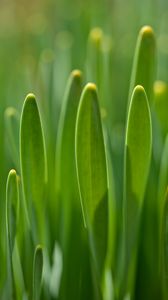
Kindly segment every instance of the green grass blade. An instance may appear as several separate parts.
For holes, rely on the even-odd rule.
[[[56,214],[55,209],[58,213],[57,221],[62,220],[60,226],[61,234],[60,241],[64,259],[63,271],[60,290],[60,298],[71,299],[78,298],[80,293],[80,299],[87,297],[85,291],[89,292],[89,286],[81,285],[81,276],[87,276],[88,270],[88,252],[86,249],[86,232],[82,225],[82,217],[80,204],[75,162],[75,129],[77,113],[82,89],[82,73],[78,70],[74,70],[70,75],[65,92],[64,101],[62,107],[59,125],[57,149],[56,169],[58,169],[57,183],[59,181],[60,208],[56,207],[53,211],[53,219],[55,224]],[[71,272],[72,268],[75,272]],[[75,231],[75,236],[74,233],[74,227]]]
[[[163,204],[165,192],[168,182],[168,167],[167,169],[168,163],[168,135],[167,135],[165,140],[165,144],[164,145],[161,159],[160,168],[158,184],[158,207],[159,217],[161,217],[162,210],[163,208]]]
[[[88,230],[92,254],[96,264],[98,272],[101,274],[104,266],[105,257],[106,257],[108,233],[108,193],[107,180],[106,159],[104,142],[102,128],[100,113],[96,88],[95,84],[89,83],[84,89],[82,94],[78,111],[76,130],[76,161],[79,186],[81,197],[81,201],[85,223]]]
[[[14,108],[12,107],[8,107],[5,112],[5,126],[8,144],[8,147],[10,152],[11,158],[13,162],[17,169],[18,171],[19,169],[19,115],[18,111]]]
[[[102,75],[102,65],[103,61],[102,52],[102,47],[104,34],[101,28],[97,27],[95,28],[93,28],[90,32],[88,40],[87,66],[86,65],[87,73],[87,80],[90,81],[94,82],[98,87],[100,90]]]
[[[36,211],[39,222],[42,222],[45,210],[44,199],[44,191],[47,178],[46,161],[44,141],[42,128],[39,111],[35,97],[33,94],[29,94],[26,98],[24,103],[21,117],[20,138],[20,151],[21,169],[21,173],[23,185],[24,194],[26,201],[28,210],[29,218],[33,221],[34,210]]]
[[[41,287],[42,281],[43,262],[43,253],[42,248],[39,244],[36,248],[34,256],[33,269],[33,295],[32,300],[39,300],[40,298]]]
[[[157,119],[159,122],[160,128],[164,137],[165,137],[168,131],[167,113],[168,97],[168,85],[163,81],[156,81],[154,85],[154,108],[156,113]]]
[[[132,70],[131,81],[130,86],[129,97],[129,101],[130,101],[133,90],[137,85],[142,85],[144,88],[146,92],[149,102],[150,102],[153,95],[153,87],[155,72],[155,62],[156,50],[155,39],[153,29],[149,26],[144,26],[140,31],[138,36],[135,53],[133,65]]]
[[[147,97],[145,91],[142,86],[137,86],[134,90],[130,104],[128,115],[127,125],[126,129],[125,152],[124,179],[124,222],[125,244],[125,254],[126,264],[129,271],[131,260],[132,262],[136,250],[138,229],[140,221],[140,216],[144,198],[144,194],[146,186],[149,171],[151,156],[152,139],[151,120],[148,102]]]
[[[17,176],[15,170],[11,170],[9,173],[7,181],[6,192],[6,224],[7,244],[7,256],[8,272],[8,276],[10,284],[11,294],[11,299],[15,299],[16,295],[14,278],[13,267],[12,258],[15,240],[17,224],[18,208],[19,203],[18,182]]]
[[[166,192],[164,204],[162,210],[162,230],[161,249],[161,266],[162,276],[163,294],[163,300],[166,300],[168,297],[168,189]]]
[[[66,207],[68,206],[69,201],[70,200],[66,198],[70,196],[76,197],[77,189],[76,173],[75,162],[75,157],[74,153],[75,149],[75,127],[78,107],[81,94],[82,90],[82,73],[78,70],[74,70],[71,74],[68,83],[63,104],[59,125],[58,140],[58,157],[57,162],[59,170],[59,178],[57,179],[59,182],[59,188],[65,200],[67,200]],[[67,182],[69,183],[67,187]]]

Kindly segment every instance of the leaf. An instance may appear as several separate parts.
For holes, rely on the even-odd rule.
[[[154,107],[160,127],[162,131],[164,137],[165,137],[168,131],[167,113],[168,97],[168,85],[163,81],[156,81],[154,85]]]
[[[166,137],[164,146],[161,159],[160,168],[158,184],[158,207],[159,217],[161,217],[162,212],[163,208],[163,204],[165,192],[168,182],[168,134]]]
[[[76,179],[75,156],[74,151],[75,153],[75,127],[78,107],[81,94],[82,90],[82,73],[78,70],[74,70],[71,74],[68,83],[62,108],[61,113],[59,125],[58,140],[58,152],[59,159],[56,161],[59,166],[59,175],[60,187],[61,193],[65,194],[65,198],[71,194],[76,194],[76,190],[77,184]],[[70,183],[67,187],[67,180]]]
[[[32,299],[35,300],[39,300],[40,298],[41,286],[42,280],[43,262],[43,254],[42,247],[39,245],[38,245],[35,250],[33,266],[33,295]]]
[[[80,204],[75,162],[75,129],[78,106],[82,90],[82,74],[78,69],[71,72],[65,92],[64,103],[63,101],[59,124],[57,150],[56,170],[58,168],[58,176],[57,180],[59,188],[60,201],[60,211],[57,206],[53,212],[54,225],[57,218],[58,224],[61,218],[61,226],[57,225],[61,228],[61,234],[60,241],[64,257],[63,273],[61,279],[61,283],[59,293],[59,298],[71,299],[78,298],[81,292],[80,300],[85,299],[85,288],[89,292],[89,287],[81,284],[81,276],[88,273],[88,259],[86,260],[86,240],[85,238],[86,232],[82,225],[82,217]],[[58,213],[58,218],[56,215],[56,210]],[[73,274],[71,271],[73,268]],[[74,227],[75,229],[75,235],[74,232]]]
[[[87,54],[87,66],[86,64],[87,70],[87,79],[92,81],[98,86],[99,90],[101,85],[102,71],[102,65],[103,61],[102,50],[103,40],[104,34],[101,28],[97,27],[94,27],[90,32],[88,41]]]
[[[106,255],[108,234],[107,230],[108,228],[108,193],[107,178],[106,159],[104,142],[102,128],[100,113],[96,88],[95,84],[89,83],[84,89],[82,94],[78,111],[76,127],[76,162],[81,201],[84,219],[88,230],[92,254],[95,261],[95,264],[100,275],[102,272]]]
[[[137,246],[137,238],[140,221],[140,216],[142,208],[144,197],[145,190],[149,171],[151,156],[152,139],[151,120],[150,112],[147,97],[144,88],[141,86],[137,86],[134,90],[130,104],[128,115],[126,131],[125,150],[124,179],[124,220],[125,248],[126,269],[130,269],[130,264],[133,264],[133,255],[135,254],[135,250]]]
[[[100,101],[100,107],[103,107],[104,110],[110,109],[112,104],[111,101],[111,95],[109,92],[109,85],[111,84],[111,80],[112,72],[111,74],[112,54],[112,40],[110,35],[106,35],[101,28],[97,27],[91,29],[89,36],[87,45],[86,70],[86,75],[87,81],[89,81],[94,82],[97,86],[99,91]]]
[[[8,107],[5,111],[5,118],[6,132],[9,150],[12,158],[13,162],[19,171],[19,114],[17,110],[16,109],[12,107]]]
[[[19,203],[18,182],[16,172],[15,170],[11,170],[9,173],[7,181],[6,192],[6,224],[7,244],[7,253],[8,273],[8,277],[11,290],[11,299],[15,299],[15,286],[13,270],[12,258],[15,240],[17,223],[18,207]]]
[[[166,300],[168,296],[168,190],[167,188],[166,192],[164,204],[162,210],[162,230],[161,249],[161,258],[162,266],[161,264],[162,275],[163,293],[163,299],[165,299]]]
[[[153,95],[153,87],[155,72],[156,49],[155,40],[153,29],[149,26],[145,26],[141,28],[141,29],[138,36],[135,53],[132,70],[131,81],[130,85],[129,98],[130,101],[131,97],[131,96],[134,89],[136,85],[142,85],[144,88],[146,92],[149,102],[150,102]]]
[[[32,222],[33,207],[36,210],[38,218],[42,218],[44,213],[45,208],[44,201],[44,190],[47,179],[46,159],[44,141],[42,127],[38,108],[34,94],[29,94],[26,98],[24,103],[21,117],[20,138],[20,149],[21,171],[21,178],[22,176],[24,195],[26,200],[29,216]]]

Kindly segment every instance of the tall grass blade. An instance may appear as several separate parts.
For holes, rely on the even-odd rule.
[[[125,255],[127,275],[129,280],[130,271],[133,267],[132,265],[136,255],[136,251],[138,238],[138,233],[140,222],[141,213],[144,197],[145,190],[149,171],[151,156],[152,139],[151,122],[150,112],[147,97],[144,88],[141,86],[137,86],[134,90],[130,104],[128,115],[127,125],[126,129],[125,150],[124,179],[124,223]]]
[[[21,117],[20,136],[20,151],[21,169],[21,173],[23,185],[24,194],[27,206],[29,218],[33,224],[35,214],[38,219],[38,223],[37,227],[41,231],[40,227],[45,227],[41,225],[44,222],[45,208],[44,194],[47,177],[47,172],[45,150],[43,134],[39,111],[35,97],[33,94],[29,94],[26,98],[24,103]],[[34,224],[34,233],[37,229]],[[42,232],[40,232],[40,236],[42,236]]]
[[[153,96],[153,86],[155,74],[156,47],[155,42],[155,38],[153,30],[150,26],[145,26],[141,28],[141,29],[138,36],[135,53],[132,70],[129,95],[129,101],[130,101],[132,93],[134,89],[137,85],[142,85],[144,88],[146,92],[149,102],[152,100]]]
[[[89,83],[84,89],[82,94],[78,111],[76,130],[76,162],[79,186],[81,197],[81,201],[85,225],[88,230],[92,254],[99,276],[103,271],[107,248],[108,230],[108,192],[107,179],[106,158],[102,127],[97,92],[95,84]]]

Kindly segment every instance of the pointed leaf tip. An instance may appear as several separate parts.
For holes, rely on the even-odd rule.
[[[79,78],[77,77],[81,78],[82,76],[82,72],[79,70],[73,70],[71,73],[71,75],[74,77],[76,77]]]
[[[35,250],[34,256],[33,267],[33,300],[38,300],[40,299],[41,285],[42,280],[43,264],[43,250],[41,245],[38,245]]]
[[[87,83],[84,89],[84,92],[89,91],[97,92],[97,88],[96,84],[92,83]]]
[[[36,101],[36,98],[34,94],[33,93],[29,93],[26,97],[25,101]]]
[[[140,31],[140,34],[146,37],[149,37],[154,36],[154,32],[152,27],[148,25],[146,25],[142,27]]]
[[[9,173],[9,176],[14,176],[12,175],[16,176],[16,170],[15,169],[11,169]]]

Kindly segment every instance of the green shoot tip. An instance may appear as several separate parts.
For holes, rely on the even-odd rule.
[[[90,36],[89,36],[92,41],[97,44],[98,44],[102,41],[103,37],[103,32],[101,28],[97,27],[93,28],[90,32]]]
[[[144,26],[143,26],[140,31],[140,34],[144,36],[149,37],[154,35],[154,32],[152,27],[148,25]]]
[[[26,97],[26,101],[35,101],[35,95],[33,93],[29,93]]]
[[[10,176],[14,175],[15,177],[16,175],[16,170],[15,169],[11,169],[9,173]]]
[[[159,80],[155,82],[154,85],[154,93],[157,95],[161,95],[166,93],[167,87],[166,83],[162,81],[159,81]]]
[[[15,115],[16,115],[17,112],[15,108],[13,107],[7,107],[5,111],[5,116],[11,117]]]
[[[72,74],[73,77],[80,78],[82,76],[82,72],[79,70],[73,70],[71,74]]]
[[[85,87],[85,89],[96,92],[97,90],[96,84],[92,83],[87,83]]]
[[[143,86],[141,85],[137,85],[134,90],[134,91],[139,92],[143,92],[144,94],[145,91]]]

